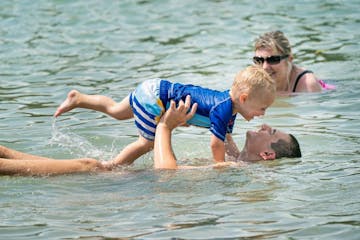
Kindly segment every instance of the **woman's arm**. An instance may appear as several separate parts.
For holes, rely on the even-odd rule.
[[[301,77],[298,84],[296,88],[296,92],[321,92],[322,90],[321,86],[318,80],[313,73],[308,73]]]

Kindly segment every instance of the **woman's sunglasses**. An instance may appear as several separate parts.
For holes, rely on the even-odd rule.
[[[268,64],[273,65],[279,64],[282,59],[286,59],[289,55],[278,55],[276,56],[272,56],[264,58],[265,57],[260,57],[254,56],[253,58],[253,62],[256,64],[261,65],[266,61]]]

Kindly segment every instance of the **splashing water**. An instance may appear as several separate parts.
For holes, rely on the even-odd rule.
[[[66,150],[72,155],[83,158],[86,157],[100,159],[111,159],[114,154],[114,142],[112,143],[111,150],[106,152],[100,149],[93,145],[90,141],[83,137],[75,133],[68,128],[59,128],[56,124],[56,118],[53,119],[52,126],[51,138],[49,141],[49,145],[56,145],[61,147]]]

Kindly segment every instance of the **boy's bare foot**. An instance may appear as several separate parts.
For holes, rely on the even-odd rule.
[[[101,169],[104,169],[110,171],[114,169],[115,167],[115,165],[110,161],[102,161],[100,162],[101,166]]]
[[[54,114],[54,117],[57,117],[64,113],[65,113],[71,110],[77,106],[77,104],[78,98],[80,93],[76,90],[71,90],[68,94],[68,95],[64,102],[59,106]]]

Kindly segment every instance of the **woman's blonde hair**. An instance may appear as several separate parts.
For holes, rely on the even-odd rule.
[[[258,37],[255,41],[255,51],[261,49],[265,48],[266,49],[270,49],[274,51],[276,51],[283,55],[292,55],[290,43],[289,41],[281,31],[271,31],[273,32],[268,32]]]
[[[253,65],[247,67],[243,70],[237,73],[231,88],[231,91],[234,97],[239,97],[241,93],[247,92],[250,98],[251,97],[260,91],[263,93],[265,89],[267,93],[275,95],[276,91],[276,84],[272,77],[261,67]]]

